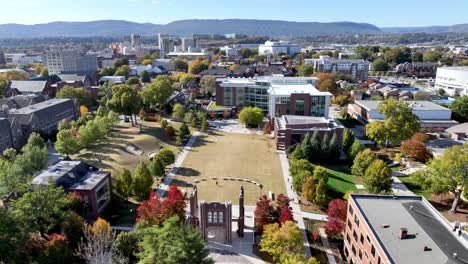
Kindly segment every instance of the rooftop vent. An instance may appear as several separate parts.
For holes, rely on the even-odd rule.
[[[408,230],[405,228],[400,228],[399,237],[401,239],[403,239],[407,238],[408,234]]]
[[[430,247],[426,246],[424,246],[423,251],[431,251],[432,249]]]
[[[387,228],[391,226],[388,224],[383,224],[382,226],[383,228]]]

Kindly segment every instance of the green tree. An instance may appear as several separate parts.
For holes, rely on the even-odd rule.
[[[139,85],[140,83],[140,79],[136,77],[130,77],[126,82],[127,85]]]
[[[452,103],[450,107],[456,119],[461,120],[459,121],[464,122],[468,121],[468,96],[463,96],[456,98]]]
[[[377,124],[375,120],[366,126],[366,135],[373,140],[380,144],[389,143],[396,145],[400,144],[404,140],[409,139],[413,134],[419,130],[419,119],[413,112],[410,106],[406,102],[393,99],[389,99],[379,103],[378,110],[384,117],[384,124]]]
[[[359,140],[355,140],[349,149],[347,153],[348,160],[353,161],[357,155],[357,154],[365,149],[365,147]]]
[[[320,166],[315,166],[313,173],[313,177],[316,182],[318,182],[321,180],[323,180],[326,184],[328,181],[329,175],[327,171],[324,167]]]
[[[257,126],[261,124],[262,124],[264,115],[261,109],[257,107],[244,107],[239,114],[239,120],[240,122],[249,126]]]
[[[140,263],[145,264],[176,264],[183,263],[206,264],[214,263],[213,261],[209,256],[209,251],[205,247],[205,243],[198,231],[191,229],[187,229],[179,224],[177,217],[172,217],[164,222],[163,227],[149,227],[142,230],[143,238],[140,244],[142,251],[138,254],[140,259]]]
[[[128,85],[120,84],[122,85],[116,85],[112,86],[112,95],[111,99],[107,103],[107,107],[112,110],[118,113],[129,116],[131,117],[132,125],[134,125],[133,115],[137,114],[141,108],[141,99],[137,91],[133,88]]]
[[[71,129],[63,129],[65,130],[60,130],[57,134],[57,139],[55,144],[55,148],[58,153],[68,156],[77,152],[80,148],[80,144],[76,137],[72,133]]]
[[[202,131],[207,131],[209,126],[208,122],[206,117],[202,119],[202,123],[201,128]]]
[[[183,140],[187,139],[190,135],[190,131],[188,127],[185,123],[182,123],[181,127],[179,129],[179,138],[180,136],[182,140]]]
[[[340,147],[338,143],[338,140],[336,132],[334,132],[329,144],[330,156],[332,160],[338,160],[340,157],[341,151]]]
[[[186,110],[184,105],[180,104],[175,104],[173,108],[172,114],[172,118],[181,121],[179,120],[183,120],[185,115]]]
[[[393,179],[392,181],[391,170],[387,166],[384,161],[379,159],[375,159],[369,166],[365,171],[364,182],[366,189],[372,193],[391,193],[392,189],[392,185]]]
[[[386,62],[382,59],[376,59],[372,64],[372,70],[375,71],[381,71],[383,72],[388,70],[388,63]]]
[[[153,178],[145,162],[141,161],[138,165],[135,171],[134,176],[134,192],[137,199],[137,200],[142,201],[148,199],[149,196],[151,191],[151,188],[154,182]]]
[[[326,182],[324,179],[320,179],[316,187],[314,203],[319,206],[322,207],[326,206],[328,202],[327,193],[327,189]]]
[[[182,72],[186,72],[188,68],[188,66],[187,61],[181,58],[177,58],[172,61],[173,66],[174,70],[177,71]]]
[[[204,70],[208,69],[209,65],[209,62],[205,60],[198,60],[198,59],[191,62],[188,67],[188,73],[193,74],[198,74],[202,72]]]
[[[216,79],[214,76],[210,75],[205,75],[200,79],[201,91],[204,94],[212,94],[215,92],[216,86]]]
[[[151,82],[151,78],[149,73],[147,72],[149,71],[144,70],[141,74],[140,79],[141,83],[147,83]]]
[[[424,51],[423,57],[423,61],[426,62],[439,62],[439,61],[442,57],[442,53],[440,51],[434,50],[430,50],[425,52]]]
[[[370,149],[366,149],[358,153],[354,159],[351,169],[352,174],[358,176],[362,177],[365,176],[365,173],[367,169],[377,158],[372,152]]]
[[[128,65],[124,65],[118,68],[117,69],[114,74],[114,76],[123,76],[128,77],[131,71],[130,67]]]
[[[129,264],[133,263],[137,263],[137,255],[139,251],[139,246],[138,246],[140,238],[140,233],[133,231],[129,232],[123,232],[119,233],[113,243],[112,248],[115,254],[114,255],[115,258],[113,263],[125,263]]]
[[[40,75],[43,76],[49,76],[49,72],[47,68],[45,67],[41,70]]]
[[[83,105],[88,107],[91,106],[92,100],[91,102],[91,97],[88,91],[83,88],[84,87],[77,88],[69,86],[65,86],[57,92],[56,97],[59,98],[76,98],[80,105]]]
[[[20,224],[14,217],[11,211],[0,207],[0,260],[5,263],[26,263],[24,257],[24,253],[23,249],[27,239],[26,234]]]
[[[344,150],[346,154],[350,148],[351,148],[355,141],[355,136],[353,131],[347,128],[344,129],[343,137],[343,141],[342,146],[343,144],[343,150]]]
[[[279,264],[281,258],[286,252],[290,254],[302,254],[304,250],[304,239],[302,234],[300,230],[296,224],[291,221],[287,221],[280,226],[278,223],[270,224],[264,226],[264,231],[261,238],[259,246],[260,246],[260,251],[265,252],[272,256],[274,261]]]
[[[468,144],[464,144],[451,147],[445,150],[442,156],[434,159],[430,161],[424,174],[423,181],[423,185],[426,189],[428,188],[437,193],[452,193],[455,195],[450,212],[456,212],[457,208],[462,192],[467,190],[468,184]]]
[[[331,155],[330,146],[330,142],[328,133],[325,133],[322,139],[322,141],[320,145],[320,159],[326,161],[330,159],[330,153]]]
[[[298,144],[295,148],[294,150],[291,154],[292,161],[293,160],[307,159],[306,158],[306,156],[305,156],[303,151],[301,145]]]
[[[142,97],[145,104],[154,107],[161,106],[165,104],[174,91],[172,87],[172,82],[169,77],[165,76],[159,76],[141,92]]]
[[[161,151],[160,149],[156,155],[161,161],[163,165],[163,166],[167,166],[175,162],[175,157],[176,159],[174,152],[168,148],[162,148]]]
[[[312,175],[314,170],[314,166],[311,163],[304,159],[299,159],[301,160],[295,160],[291,161],[290,167],[289,170],[290,174],[294,177],[294,175],[295,175],[302,171],[307,171]]]
[[[61,224],[60,223],[61,232],[67,239],[72,249],[76,249],[79,243],[84,237],[84,231],[85,223],[83,218],[74,211],[66,211],[65,215]]]
[[[186,84],[191,81],[195,81],[196,80],[196,76],[194,74],[184,73],[180,75],[179,80],[180,84]]]
[[[61,223],[65,213],[65,209],[67,205],[67,199],[65,193],[61,187],[57,188],[52,184],[51,184],[46,187],[38,187],[35,191],[31,191],[24,194],[15,204],[13,214],[14,212],[15,217],[32,231],[38,231],[45,239],[47,232],[57,227]]]
[[[130,171],[128,169],[124,168],[122,172],[118,177],[116,183],[116,189],[120,195],[122,195],[126,200],[132,194],[134,187],[134,181]]]
[[[149,166],[149,168],[153,176],[159,177],[163,176],[165,172],[165,168],[163,162],[159,156],[155,156],[152,160]]]
[[[298,67],[298,75],[301,76],[308,77],[312,76],[314,69],[313,70],[313,65],[308,65],[304,64]]]

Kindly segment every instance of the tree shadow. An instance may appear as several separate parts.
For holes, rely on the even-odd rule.
[[[195,177],[200,175],[200,172],[197,170],[191,168],[185,167],[179,167],[177,173],[177,174],[182,176],[185,177]]]

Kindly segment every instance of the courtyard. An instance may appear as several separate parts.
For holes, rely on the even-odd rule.
[[[267,194],[270,190],[276,195],[285,192],[284,180],[278,156],[274,145],[274,141],[263,136],[252,134],[244,134],[215,132],[203,133],[198,137],[178,171],[172,183],[178,185],[181,189],[186,190],[190,193],[191,187],[196,183],[199,193],[199,200],[216,201],[225,201],[230,200],[234,204],[238,204],[239,190],[241,185],[245,186],[245,205],[254,205],[261,194]]]

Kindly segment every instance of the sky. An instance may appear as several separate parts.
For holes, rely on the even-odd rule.
[[[450,25],[464,23],[468,23],[468,0],[334,0],[330,1],[318,0],[177,0],[0,0],[0,24],[10,23],[29,24],[45,23],[56,21],[88,21],[110,19],[165,24],[173,21],[187,19],[222,19],[231,18],[254,19],[268,19],[305,22],[329,22],[346,21],[370,23],[380,27],[405,27],[439,25]]]

